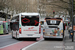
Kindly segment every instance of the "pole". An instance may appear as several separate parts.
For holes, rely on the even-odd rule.
[[[71,14],[72,9],[71,6],[72,8],[71,4],[71,0],[69,0],[70,5],[69,3],[70,9],[69,10],[70,20],[70,24],[72,21],[72,17],[71,19],[72,13]]]
[[[73,32],[73,0],[72,1],[72,30]],[[72,40],[73,43],[74,41],[74,32],[71,33],[73,33]]]

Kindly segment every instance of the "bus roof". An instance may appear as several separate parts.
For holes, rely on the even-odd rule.
[[[38,13],[28,13],[24,12],[26,13],[20,13],[12,16],[15,17],[13,16],[24,15],[35,15],[33,16],[37,15],[41,15]]]
[[[19,14],[26,15],[39,15],[39,13],[21,13]]]
[[[62,20],[62,18],[45,18],[45,20],[49,19],[53,19]]]

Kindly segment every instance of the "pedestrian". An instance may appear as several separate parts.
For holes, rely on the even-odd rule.
[[[70,26],[68,30],[69,34],[69,38],[72,38],[72,34],[71,36],[72,30],[72,26]]]

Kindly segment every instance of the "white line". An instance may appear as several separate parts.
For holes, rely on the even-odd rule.
[[[41,40],[30,45],[24,48],[21,49],[24,50],[25,50],[30,47],[38,43],[44,39],[41,39]]]
[[[21,40],[20,42],[18,42],[8,45],[1,47],[0,48],[1,49],[12,45],[22,42]]]

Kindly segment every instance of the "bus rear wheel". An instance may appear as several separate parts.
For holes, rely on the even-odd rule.
[[[13,36],[13,31],[12,33],[12,38],[16,38],[14,37]]]
[[[47,40],[49,38],[44,38],[44,40]]]
[[[16,35],[16,39],[19,40],[21,39],[17,37],[17,32]]]

